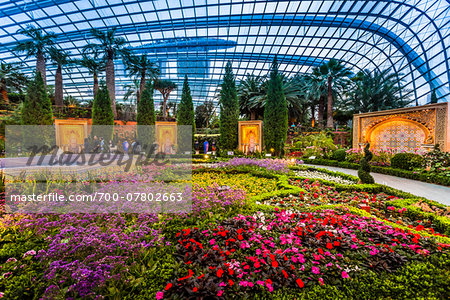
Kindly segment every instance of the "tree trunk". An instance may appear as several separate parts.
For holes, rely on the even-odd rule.
[[[145,89],[146,80],[145,77],[145,73],[144,71],[141,75],[140,85],[139,92],[137,94],[137,103],[135,104],[138,104],[140,100],[140,98],[142,94]]]
[[[93,89],[94,99],[96,95],[99,88],[98,77],[98,76],[97,72],[94,72],[93,77]]]
[[[167,102],[169,95],[169,93],[168,93],[164,95],[163,93],[163,116],[165,120],[167,117]]]
[[[256,120],[256,115],[255,111],[251,111],[250,118],[252,120]]]
[[[324,124],[323,119],[324,121],[325,100],[325,97],[322,93],[319,99],[318,112],[318,127],[321,128],[322,128]]]
[[[46,86],[46,65],[45,58],[43,53],[39,51],[36,55],[36,71],[40,73],[44,83],[45,88]]]
[[[311,124],[313,128],[315,124],[315,105],[311,105]]]
[[[117,117],[116,105],[115,96],[115,77],[114,64],[113,57],[109,56],[108,57],[106,65],[106,83],[109,94],[111,101],[112,110],[115,118]]]
[[[327,113],[327,128],[333,128],[333,104],[332,85],[332,78],[330,75],[328,78],[328,94]]]
[[[0,83],[0,89],[4,105],[9,103],[8,93],[7,92],[6,80],[4,79],[2,79]]]
[[[63,106],[63,86],[62,69],[61,65],[58,65],[57,68],[55,75],[55,105],[60,107]]]

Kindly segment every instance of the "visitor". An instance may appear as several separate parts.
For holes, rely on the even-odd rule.
[[[93,151],[91,152],[96,153],[98,153],[100,149],[100,144],[97,136],[94,136],[93,141],[93,146],[92,144],[93,149],[92,149]]]
[[[142,148],[141,144],[137,139],[134,144],[133,151],[134,154],[140,154],[142,152]]]
[[[89,138],[85,138],[84,141],[83,152],[85,153],[89,153]]]
[[[100,152],[104,152],[106,151],[105,142],[103,137],[100,137]]]
[[[128,141],[125,139],[123,143],[123,149],[125,154],[126,154],[128,153],[129,145]]]
[[[131,152],[132,154],[136,154],[135,149],[136,151],[136,140],[134,140],[131,144],[131,148],[130,146]]]

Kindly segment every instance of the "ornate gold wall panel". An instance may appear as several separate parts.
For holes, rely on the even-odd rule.
[[[404,151],[411,152],[426,145],[439,144],[442,150],[450,151],[447,148],[448,140],[448,103],[435,104],[376,112],[360,114],[354,115],[353,128],[353,147],[356,148],[362,143],[371,142],[371,148],[379,150],[389,148],[395,148],[399,151]]]

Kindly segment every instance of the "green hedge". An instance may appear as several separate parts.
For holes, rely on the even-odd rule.
[[[411,171],[386,167],[375,166],[371,166],[371,170],[373,173],[377,173],[415,180],[447,186],[450,186],[450,176],[441,176],[433,174],[419,173]],[[304,163],[311,164],[319,165],[332,166],[344,168],[357,170],[359,168],[359,164],[347,162],[340,162],[335,160],[319,159],[313,159],[315,160],[307,159],[303,159]]]

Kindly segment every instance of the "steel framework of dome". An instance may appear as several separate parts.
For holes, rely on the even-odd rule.
[[[189,77],[194,100],[197,104],[214,97],[220,83],[226,61],[231,60],[238,80],[247,74],[266,75],[275,54],[280,62],[280,70],[289,75],[308,72],[314,67],[332,58],[342,60],[356,72],[363,69],[382,70],[389,68],[401,75],[408,88],[414,91],[414,96],[421,105],[429,102],[431,91],[435,89],[439,102],[450,100],[450,0],[335,1],[189,0],[162,0],[144,1],[122,0],[86,0],[74,1],[36,0],[8,1],[0,0],[0,60],[7,62],[24,62],[26,72],[31,73],[35,66],[35,60],[11,51],[17,42],[27,38],[16,32],[29,24],[57,34],[57,47],[72,52],[72,58],[79,58],[82,47],[93,40],[90,32],[91,28],[104,29],[116,27],[118,35],[124,37],[138,54],[144,53],[159,63],[162,78],[169,78],[181,84],[186,72]],[[64,73],[65,93],[87,100],[92,98],[91,76],[81,67],[75,66]],[[122,63],[119,59],[116,63],[116,90],[119,101],[125,92],[123,86],[132,81],[126,73]],[[48,63],[47,80],[51,84],[56,68]],[[179,98],[176,92],[172,92],[170,99],[175,100]],[[159,96],[155,93],[156,103]]]

